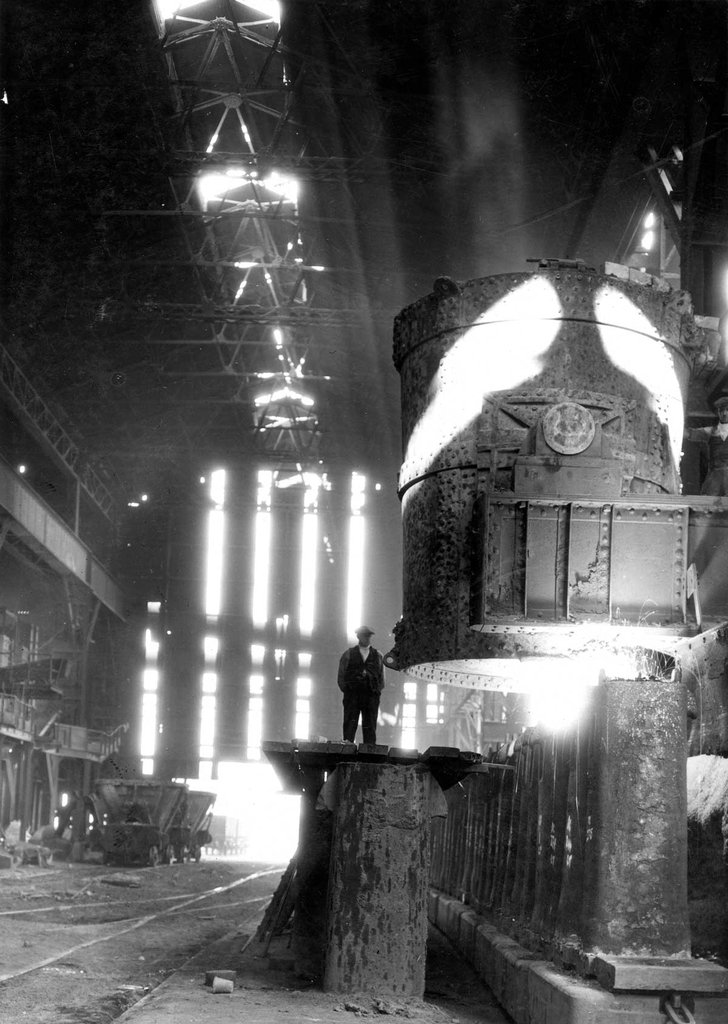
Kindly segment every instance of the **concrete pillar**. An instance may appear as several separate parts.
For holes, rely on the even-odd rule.
[[[687,903],[686,695],[681,682],[656,680],[616,680],[601,684],[596,695],[584,892],[584,934],[586,950],[625,956],[664,956],[689,955],[690,942]]]
[[[327,941],[323,990],[331,992],[375,992],[383,996],[422,998],[424,993],[430,834],[429,773],[423,765],[398,765],[356,762],[337,766],[338,788],[335,810],[327,914]]]

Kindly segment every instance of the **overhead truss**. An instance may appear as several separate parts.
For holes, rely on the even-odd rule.
[[[312,278],[323,270],[309,255],[300,222],[296,165],[307,147],[304,127],[293,115],[297,79],[303,74],[300,62],[283,55],[283,31],[272,4],[244,5],[226,0],[221,3],[179,4],[167,13],[157,4],[159,34],[174,100],[177,149],[171,180],[194,290],[185,304],[164,303],[125,311],[124,317],[192,321],[207,324],[215,362],[204,369],[228,374],[235,387],[229,398],[249,407],[257,449],[281,456],[282,450],[297,459],[315,454],[319,422],[306,382],[311,330],[327,318],[312,307]]]

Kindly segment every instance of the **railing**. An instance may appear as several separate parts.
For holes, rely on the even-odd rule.
[[[62,723],[55,723],[44,743],[45,749],[71,751],[79,757],[88,756],[101,761],[115,752],[119,749],[122,737],[128,728],[128,724],[124,724],[118,727],[112,732],[108,733],[79,726]]]
[[[34,708],[13,695],[0,693],[0,734],[5,730],[12,730],[13,735],[23,733],[22,739],[34,740],[38,747],[49,752],[64,750],[71,752],[71,756],[86,757],[101,760],[116,752],[120,747],[123,735],[128,731],[128,723],[124,723],[109,733],[84,727],[51,721],[44,726],[44,721]]]
[[[9,728],[17,732],[23,733],[29,736],[33,735],[35,727],[36,715],[35,709],[12,695],[0,693],[0,733],[4,728]]]

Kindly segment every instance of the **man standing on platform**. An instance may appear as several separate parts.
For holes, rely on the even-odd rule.
[[[718,419],[717,423],[711,426],[694,428],[685,431],[686,439],[693,441],[708,441],[708,472],[701,489],[702,495],[728,496],[728,396],[719,396],[713,405]]]
[[[362,720],[363,743],[376,745],[376,729],[380,696],[384,686],[384,664],[382,654],[370,645],[374,632],[369,626],[361,626],[355,632],[359,644],[347,649],[340,658],[337,683],[343,694],[343,739],[348,742],[354,742],[360,715]]]

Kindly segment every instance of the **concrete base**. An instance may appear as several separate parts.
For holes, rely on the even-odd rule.
[[[623,993],[607,991],[595,981],[583,979],[559,969],[496,930],[470,908],[453,898],[431,890],[428,899],[428,914],[431,922],[451,940],[490,988],[501,1005],[517,1024],[664,1024],[666,1018],[662,1005],[667,992],[678,991],[700,1024],[724,1024],[728,1019],[728,996],[689,991],[679,986],[678,961],[674,981],[664,988],[650,992],[633,992]]]

